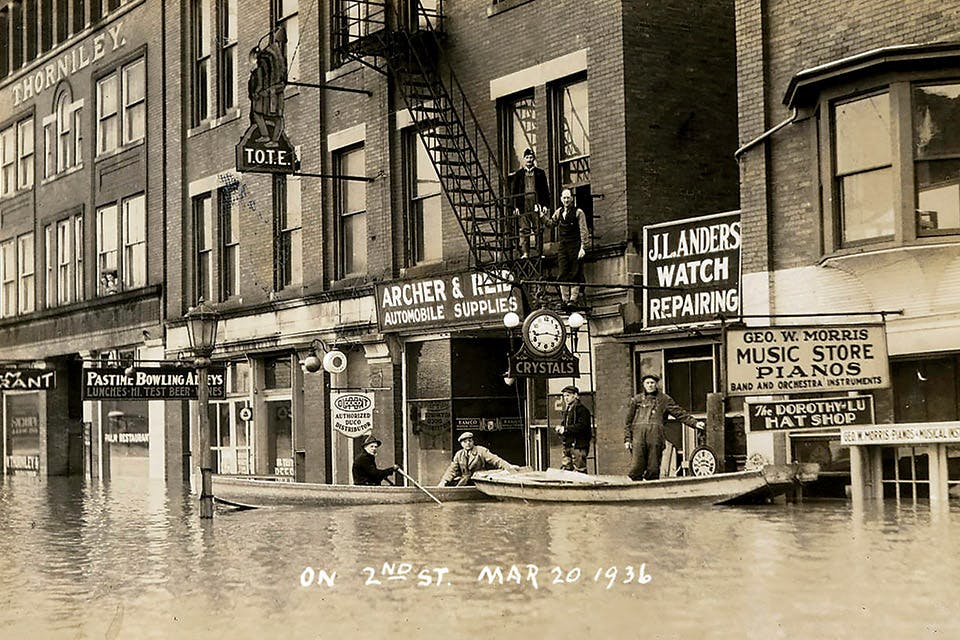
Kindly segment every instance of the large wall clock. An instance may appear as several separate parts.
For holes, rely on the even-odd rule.
[[[556,313],[548,309],[539,309],[529,314],[523,323],[522,332],[522,338],[529,351],[534,355],[542,357],[551,357],[560,352],[564,346],[566,330],[562,320]]]

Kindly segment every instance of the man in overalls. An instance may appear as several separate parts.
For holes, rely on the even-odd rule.
[[[655,480],[660,478],[660,463],[665,444],[664,427],[664,418],[669,414],[686,425],[698,429],[703,429],[705,425],[680,406],[668,395],[659,390],[659,375],[648,373],[641,377],[643,392],[632,397],[628,404],[625,423],[625,450],[633,452],[633,465],[628,475],[633,480]]]

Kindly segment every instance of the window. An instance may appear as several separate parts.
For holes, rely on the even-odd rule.
[[[145,199],[143,194],[135,197],[124,200],[122,206],[122,232],[121,237],[123,245],[123,287],[129,289],[146,285],[146,228]]]
[[[72,4],[73,6],[73,28],[72,30],[74,34],[78,33],[84,29],[86,25],[85,22],[85,0],[73,0]]]
[[[960,83],[913,86],[912,99],[914,160],[915,164],[917,232],[920,236],[960,233],[960,142],[955,125],[960,114]]]
[[[210,0],[192,0],[191,5],[192,31],[192,85],[193,127],[197,125],[209,116],[210,47],[211,40],[210,31]]]
[[[0,7],[0,78],[4,78],[10,74],[10,54],[8,45],[9,41],[10,25],[10,10],[9,6]]]
[[[275,176],[274,183],[276,208],[275,273],[275,289],[279,290],[296,283],[302,282],[302,239],[301,183],[299,177],[289,176]]]
[[[217,47],[218,67],[218,114],[222,116],[228,111],[236,107],[237,101],[237,0],[218,0],[219,34]]]
[[[115,151],[122,145],[132,144],[141,141],[145,134],[145,62],[140,59],[97,81],[97,155]]]
[[[45,294],[44,298],[46,307],[51,308],[57,304],[56,276],[54,261],[55,256],[54,233],[54,225],[46,225],[44,228],[44,249],[45,271]]]
[[[36,306],[35,285],[35,256],[34,233],[28,233],[17,238],[17,256],[19,276],[19,294],[18,309],[21,314],[33,312]]]
[[[69,14],[69,0],[56,0],[56,41],[58,44],[64,42],[68,38],[70,33]]]
[[[205,300],[212,300],[213,282],[213,232],[212,197],[210,193],[193,197],[193,211],[195,246],[195,301],[199,302],[201,298]]]
[[[299,79],[299,49],[300,41],[298,7],[298,0],[274,0],[275,27],[283,27],[286,39],[283,48],[288,68],[288,79],[292,81]]]
[[[410,261],[413,264],[442,260],[442,235],[441,190],[439,178],[422,139],[415,133],[411,132],[406,139],[407,143],[406,150],[409,170],[409,195]],[[424,135],[431,135],[427,131]]]
[[[123,200],[121,203],[101,207],[97,212],[97,259],[98,295],[107,295],[126,289],[135,288],[146,284],[146,220],[145,197],[142,193]],[[81,288],[78,280],[77,288],[79,293]],[[75,242],[82,243],[82,238],[78,238]],[[78,294],[78,299],[82,298],[82,292]],[[80,269],[80,260],[76,269]]]
[[[337,277],[341,278],[350,275],[358,275],[366,272],[367,258],[366,183],[356,180],[335,179],[336,191],[335,205],[338,243]],[[335,176],[365,176],[365,157],[364,148],[360,146],[338,152],[334,159]]]
[[[33,117],[22,120],[0,131],[0,196],[10,196],[20,190],[26,190],[32,188],[34,183],[34,126]]]
[[[33,60],[37,57],[39,52],[38,45],[38,27],[39,23],[38,16],[38,0],[26,0],[25,5],[26,39],[26,57],[28,62]]]
[[[588,224],[592,226],[592,200],[590,186],[590,136],[587,80],[583,78],[563,83],[553,86],[554,106],[553,120],[554,124],[555,148],[554,152],[558,192],[563,188],[569,188],[573,191],[576,203],[587,215]]]
[[[224,187],[218,190],[219,215],[221,247],[221,300],[225,300],[240,293],[239,230],[239,218],[233,210],[232,194],[236,192],[234,187]]]
[[[890,100],[888,92],[834,105],[834,117],[836,148],[835,178],[840,201],[841,239],[843,246],[892,236],[894,230],[892,157],[891,150]]]
[[[527,147],[537,152],[536,116],[535,96],[531,93],[501,101],[501,138],[505,156],[503,165],[508,173],[516,172],[522,165],[523,152]]]
[[[67,219],[57,223],[56,248],[57,261],[56,266],[56,280],[57,304],[67,304],[73,301],[76,278],[74,271],[77,267],[74,255],[75,248],[73,234],[75,225],[73,220]]]
[[[10,40],[12,69],[17,70],[22,66],[24,61],[23,54],[23,10],[22,1],[11,2],[12,9],[11,16],[12,26],[12,39]]]
[[[16,271],[17,261],[15,240],[11,239],[0,244],[0,317],[11,317],[17,314],[17,275]]]
[[[75,301],[82,301],[85,297],[85,289],[84,264],[83,260],[84,252],[84,229],[82,216],[76,216],[74,220],[74,252],[73,252],[75,268]]]
[[[69,89],[64,89],[58,95],[54,104],[54,113],[44,118],[43,122],[44,136],[44,177],[48,178],[81,165],[82,158],[81,117],[83,101],[72,102]]]

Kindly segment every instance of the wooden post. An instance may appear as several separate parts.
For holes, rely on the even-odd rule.
[[[208,359],[202,358],[198,360],[197,370],[198,380],[199,438],[199,460],[201,475],[200,513],[200,519],[213,519],[212,467],[211,460],[209,410]]]
[[[719,466],[718,472],[726,471],[725,440],[725,418],[724,393],[707,393],[706,438],[706,444],[717,454]]]

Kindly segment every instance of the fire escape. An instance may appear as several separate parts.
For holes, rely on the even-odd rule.
[[[442,0],[340,0],[334,3],[333,21],[334,53],[341,61],[356,60],[394,78],[398,91],[437,173],[444,193],[467,240],[475,269],[501,281],[507,279],[520,284],[528,303],[545,302],[546,295],[542,287],[522,284],[528,281],[541,281],[543,274],[543,258],[535,252],[524,258],[519,249],[519,216],[514,215],[514,202],[506,192],[503,173],[459,82],[441,47],[444,39]]]

